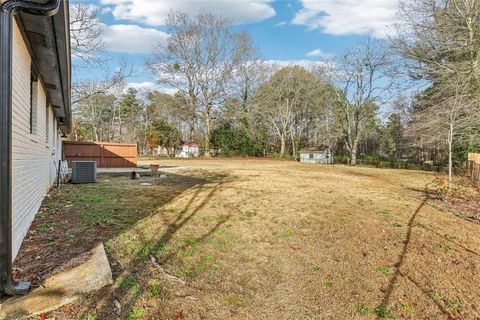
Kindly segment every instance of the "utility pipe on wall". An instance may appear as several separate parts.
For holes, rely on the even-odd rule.
[[[48,16],[52,16],[56,14],[60,6],[60,0],[50,0],[44,3],[40,3],[22,0],[6,0],[0,7],[0,294],[10,295],[25,294],[28,290],[30,285],[26,282],[18,282],[13,279],[12,274],[12,73],[13,19],[16,14],[21,11],[33,15]]]

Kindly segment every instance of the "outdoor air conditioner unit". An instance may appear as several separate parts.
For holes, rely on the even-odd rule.
[[[96,165],[97,167],[96,161],[72,161],[72,181],[74,184],[91,183],[96,183]]]

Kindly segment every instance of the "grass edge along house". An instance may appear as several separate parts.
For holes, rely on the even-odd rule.
[[[47,0],[39,1],[5,0],[0,3],[0,240],[0,294],[12,295],[26,292],[29,283],[19,283],[12,279],[12,261],[16,256],[24,238],[45,196],[55,181],[58,166],[62,156],[61,135],[69,131],[71,120],[71,69],[68,0]]]

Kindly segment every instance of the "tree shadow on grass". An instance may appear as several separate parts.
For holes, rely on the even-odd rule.
[[[388,306],[391,301],[391,297],[400,278],[403,277],[407,279],[421,291],[438,309],[445,316],[450,317],[451,315],[445,307],[436,299],[432,295],[432,290],[424,286],[408,274],[402,271],[405,261],[410,249],[412,237],[412,231],[415,226],[415,220],[422,209],[428,202],[429,200],[434,199],[436,195],[426,188],[424,191],[424,196],[422,201],[409,219],[406,239],[400,255],[395,265],[395,271],[390,279],[383,298],[377,308],[378,309],[387,310]],[[478,256],[478,253],[449,239],[435,231],[436,230],[427,229],[440,237],[448,240],[459,246],[467,252]],[[383,317],[376,317],[379,319]]]
[[[130,229],[142,220],[159,213],[157,211],[181,195],[187,190],[196,189],[185,207],[172,222],[168,223],[166,231],[157,238],[157,245],[151,244],[152,255],[155,248],[168,243],[174,234],[193,218],[228,180],[228,174],[218,174],[213,176],[203,177],[167,173],[167,178],[143,177],[139,180],[129,180],[128,175],[103,175],[98,184],[80,185],[67,185],[58,191],[54,191],[45,200],[24,242],[14,265],[17,278],[28,278],[34,285],[41,285],[44,278],[63,270],[62,265],[69,265],[65,268],[75,267],[67,264],[71,260],[88,252],[100,241],[105,243]],[[145,263],[142,259],[146,253],[142,251],[133,254],[130,265],[120,272],[134,274],[138,266]],[[194,203],[199,200],[200,193],[212,189],[198,206],[194,207]],[[212,233],[227,221],[219,221],[204,237]],[[152,183],[152,186],[140,186],[142,182]]]
[[[205,184],[198,184],[189,189],[194,191],[185,206],[170,221],[159,212],[152,215],[152,218],[161,219],[166,227],[165,230],[153,239],[146,237],[143,233],[136,234],[143,247],[131,255],[127,264],[114,272],[116,280],[115,284],[96,293],[86,299],[88,304],[81,313],[81,318],[87,316],[91,310],[95,310],[95,314],[102,319],[116,319],[122,316],[127,316],[138,301],[147,288],[147,284],[146,280],[152,278],[152,263],[151,259],[157,260],[157,255],[161,252],[161,257],[158,261],[158,265],[163,265],[172,258],[179,252],[186,249],[191,246],[200,244],[212,235],[231,218],[227,215],[218,221],[205,232],[195,238],[193,243],[185,243],[178,247],[173,251],[165,254],[164,248],[170,244],[174,236],[200,212],[210,201],[215,194],[221,190],[228,181],[225,176],[215,178],[214,185],[205,186]],[[126,294],[126,289],[118,279],[133,279],[140,282],[140,288],[134,295]],[[122,310],[120,313],[115,313],[115,300],[119,303],[121,300]],[[179,277],[178,280],[184,282]]]
[[[421,203],[416,209],[413,214],[410,218],[408,224],[407,234],[402,251],[395,265],[395,271],[390,279],[384,296],[377,308],[378,309],[386,310],[390,301],[396,285],[400,277],[405,275],[401,270],[404,265],[406,257],[408,253],[411,242],[412,236],[412,231],[414,226],[415,220],[422,208],[424,207],[428,200],[428,196],[425,196]],[[429,291],[422,287],[416,282],[411,282],[414,284],[425,294],[430,298]],[[438,302],[433,299],[431,299],[437,306],[442,313],[448,314],[444,308]],[[407,278],[411,280],[409,276]],[[377,317],[379,319],[383,317]]]

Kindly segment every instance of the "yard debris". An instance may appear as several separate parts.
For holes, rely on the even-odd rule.
[[[134,171],[132,171],[130,175],[130,179],[134,180],[136,179],[140,179],[140,174],[138,172]]]
[[[122,307],[118,299],[116,298],[115,297],[114,302],[115,310],[118,316],[119,314],[120,316],[122,309]]]
[[[186,285],[187,283],[185,281],[166,272],[158,261],[156,257],[152,255],[151,254],[150,259],[152,263],[160,272],[165,279],[175,281],[183,285]]]

